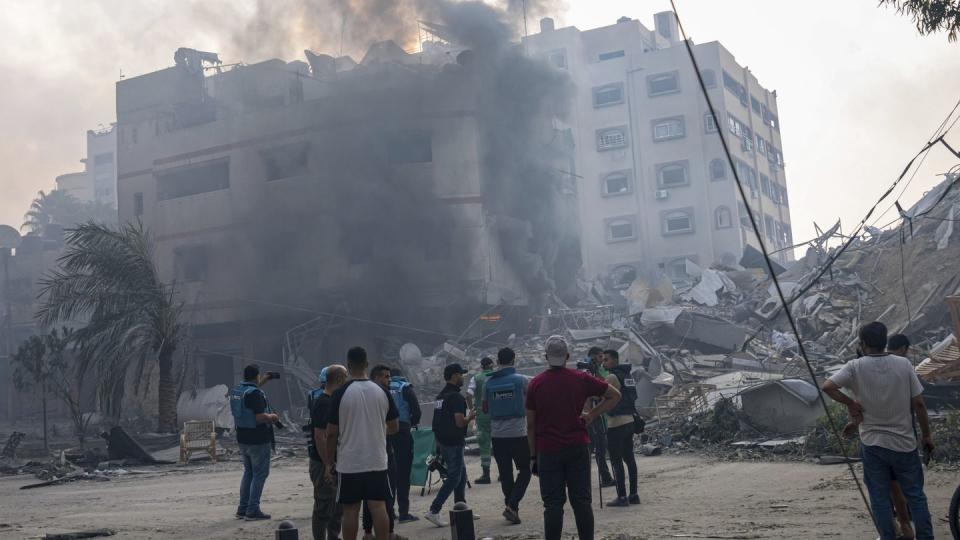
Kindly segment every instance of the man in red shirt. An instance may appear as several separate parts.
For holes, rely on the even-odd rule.
[[[565,368],[570,353],[563,337],[554,335],[546,340],[545,351],[549,369],[536,376],[529,384],[526,401],[529,446],[535,469],[539,474],[541,496],[544,506],[544,539],[559,540],[562,534],[564,507],[568,491],[580,540],[594,540],[594,519],[592,509],[589,439],[586,426],[612,409],[620,398],[620,392],[602,380],[581,371]],[[587,413],[582,413],[584,404],[589,397],[602,397],[602,401]]]

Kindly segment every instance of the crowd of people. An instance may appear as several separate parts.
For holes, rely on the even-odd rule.
[[[548,368],[532,378],[516,372],[516,353],[508,347],[499,350],[496,359],[482,358],[480,372],[471,378],[464,395],[466,369],[454,362],[443,369],[444,387],[434,399],[432,429],[442,482],[423,518],[439,528],[448,526],[441,513],[452,494],[454,503],[465,502],[468,482],[464,453],[468,428],[475,421],[482,473],[475,484],[492,484],[491,458],[496,462],[503,499],[502,517],[510,524],[521,524],[520,507],[534,475],[539,479],[544,539],[557,540],[562,537],[564,508],[569,498],[580,540],[594,539],[591,461],[597,462],[600,486],[616,487],[616,497],[606,505],[615,508],[640,504],[634,437],[643,430],[643,421],[635,409],[637,394],[630,363],[621,363],[618,350],[590,349],[588,357],[571,368],[568,344],[561,335],[548,338],[543,351]],[[309,472],[314,488],[313,539],[356,539],[362,525],[365,540],[405,540],[395,532],[395,524],[419,520],[410,513],[410,476],[414,458],[414,431],[422,419],[419,401],[412,385],[395,366],[377,365],[370,368],[365,349],[356,346],[347,352],[346,365],[334,364],[320,371],[320,387],[309,394],[310,424],[304,428],[308,433]],[[905,348],[889,351],[885,326],[872,322],[860,329],[860,355],[823,383],[823,392],[848,407],[851,421],[845,432],[860,431],[865,478],[874,518],[882,538],[933,538],[913,418],[916,414],[921,430],[920,442],[927,456],[934,450],[920,384],[909,361],[903,357],[909,344],[904,336],[892,336],[890,345]],[[269,470],[273,429],[278,420],[261,388],[267,379],[254,364],[244,369],[244,381],[231,392],[231,404],[244,471],[236,517],[248,520],[270,519],[260,508],[260,499]]]

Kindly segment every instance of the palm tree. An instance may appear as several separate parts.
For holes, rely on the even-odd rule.
[[[81,221],[83,203],[77,198],[65,191],[55,190],[45,193],[41,190],[31,204],[30,209],[25,215],[21,230],[26,229],[34,233],[43,233],[45,228],[52,224],[58,224],[62,226],[71,226]]]
[[[146,369],[155,361],[159,371],[159,432],[171,432],[176,430],[176,387],[173,374],[173,355],[184,336],[184,328],[180,321],[182,305],[174,300],[174,288],[161,282],[153,258],[151,241],[141,223],[128,223],[117,229],[105,225],[88,222],[67,231],[65,252],[59,259],[60,267],[41,280],[41,295],[45,299],[36,316],[45,327],[58,322],[89,320],[86,326],[76,330],[74,337],[82,358],[95,361],[100,381],[100,398],[109,413],[118,417],[126,378],[130,370],[134,368],[134,391],[138,392]]]

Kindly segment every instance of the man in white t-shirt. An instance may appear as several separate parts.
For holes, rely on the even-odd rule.
[[[342,530],[344,540],[356,540],[359,526],[359,514],[361,503],[366,501],[372,516],[376,540],[387,540],[389,536],[389,521],[385,503],[391,495],[388,474],[388,461],[386,437],[399,431],[399,413],[389,391],[369,380],[366,373],[368,364],[366,351],[361,347],[353,347],[347,353],[347,367],[351,380],[333,394],[327,420],[327,437],[328,455],[335,455],[335,463],[328,466],[326,474],[332,476],[334,467],[338,475],[337,502],[343,506],[343,521]]]
[[[890,494],[890,482],[896,478],[905,496],[914,525],[917,540],[933,539],[933,531],[926,497],[923,490],[924,479],[913,421],[913,413],[917,415],[922,435],[921,441],[927,456],[933,451],[927,412],[922,395],[923,388],[908,359],[886,353],[887,329],[881,322],[871,322],[861,327],[859,332],[860,346],[863,356],[846,363],[841,370],[824,382],[822,389],[833,399],[847,406],[851,420],[860,422],[861,453],[863,462],[864,480],[869,492],[874,518],[883,540],[896,538]],[[843,393],[842,387],[852,391],[853,398]]]

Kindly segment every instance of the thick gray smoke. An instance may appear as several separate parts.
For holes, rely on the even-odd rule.
[[[444,66],[382,66],[335,78],[333,94],[318,106],[318,124],[341,126],[312,139],[312,160],[322,165],[311,199],[321,202],[307,209],[293,201],[268,201],[257,240],[265,266],[256,273],[273,277],[261,290],[263,297],[332,309],[343,308],[367,318],[459,332],[478,313],[476,304],[448,306],[448,311],[422,308],[436,300],[424,296],[424,287],[455,299],[468,267],[482,262],[469,259],[472,251],[459,234],[467,220],[463,208],[440,201],[429,179],[397,177],[390,156],[405,146],[427,118],[467,107],[474,110],[481,137],[479,142],[484,211],[496,226],[502,253],[530,293],[536,309],[550,292],[570,286],[580,263],[576,237],[564,237],[566,215],[560,190],[563,174],[555,163],[561,146],[550,120],[567,112],[573,89],[566,75],[522,54],[508,10],[480,3],[417,0],[415,16],[442,26],[449,39],[465,49],[458,63]],[[352,273],[336,291],[325,290],[321,298],[303,298],[303,291],[289,287],[314,274],[321,284],[332,270],[321,265],[326,249],[338,250],[347,258],[367,264],[350,266]],[[352,9],[351,16],[370,22],[367,39],[395,38],[403,32],[394,19],[357,11],[359,2],[332,2],[333,8]],[[272,27],[251,34],[262,45],[278,38]],[[424,252],[451,252],[455,256],[424,262]],[[406,13],[410,6],[401,2],[390,2],[390,13]],[[260,9],[273,10],[272,3],[262,3]],[[326,226],[316,229],[317,215]]]

